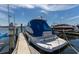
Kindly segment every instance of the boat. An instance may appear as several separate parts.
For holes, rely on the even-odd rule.
[[[0,39],[5,37],[9,37],[9,34],[7,33],[0,33]]]
[[[62,48],[67,45],[67,41],[58,37],[54,32],[53,30],[52,32],[52,30],[48,24],[47,24],[46,20],[40,19],[32,19],[29,23],[28,21],[28,25],[26,27],[25,32],[28,38],[28,42],[31,43],[40,49],[46,52],[53,52]]]

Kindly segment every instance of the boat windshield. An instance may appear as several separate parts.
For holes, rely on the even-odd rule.
[[[46,31],[52,31],[50,27],[48,25],[45,20],[33,20],[31,22],[30,21],[31,27],[34,33],[32,34],[35,36],[42,36],[43,32]]]

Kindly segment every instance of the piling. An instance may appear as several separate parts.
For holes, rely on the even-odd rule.
[[[15,30],[12,22],[11,24],[10,22],[9,27],[9,52],[11,53],[13,50],[15,46],[15,43],[14,40],[15,42],[14,38],[15,34]]]
[[[23,32],[23,24],[21,24],[21,32]]]

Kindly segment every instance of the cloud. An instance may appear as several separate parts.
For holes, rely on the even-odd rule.
[[[44,10],[39,11],[44,14],[48,14],[48,12]]]
[[[0,6],[0,10],[6,12],[8,12],[8,5],[7,4],[3,4],[1,5]],[[11,9],[14,8],[9,5],[9,11],[10,13],[14,13],[15,12]]]
[[[3,13],[0,13],[0,19],[4,19],[4,20],[9,16]]]
[[[35,8],[35,6],[31,4],[17,4],[14,6],[25,8],[31,8],[29,9]]]
[[[68,20],[73,20],[74,18],[74,20],[78,18],[79,18],[79,15],[75,16],[74,16],[67,19]]]
[[[76,25],[74,24],[78,24],[79,20],[79,15],[75,16],[73,16],[66,19],[67,18],[64,19],[66,23],[67,22],[69,24]]]
[[[18,5],[16,6],[27,8],[36,8],[34,7],[40,8],[47,11],[57,11],[66,10],[79,6],[79,5],[71,4],[20,4],[22,5]]]
[[[49,11],[58,11],[67,10],[78,6],[79,5],[74,5],[62,4],[48,4],[44,5],[36,5],[36,7],[38,7],[44,10]]]
[[[8,5],[6,4],[1,4],[0,7],[0,22],[4,20],[8,19]],[[16,8],[17,7],[13,5],[9,5],[10,9],[9,7],[9,15],[13,15],[14,14],[14,10],[12,10]]]
[[[0,13],[0,26],[6,26],[8,23],[8,15],[7,15],[4,13]]]
[[[41,9],[40,12],[46,14],[48,14],[49,11],[61,11],[71,9],[75,7],[79,6],[79,5],[71,4],[22,4],[18,5],[18,3],[16,6],[24,8],[32,9],[36,8],[40,8]]]

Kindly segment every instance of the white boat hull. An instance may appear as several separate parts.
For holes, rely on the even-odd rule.
[[[43,47],[41,44],[41,47],[38,43],[31,41],[31,43],[38,47],[40,49],[47,52],[53,52],[57,50],[62,48],[67,45],[67,42],[66,41],[62,42],[57,45],[57,43],[50,42],[53,43],[51,44],[53,45],[48,48]],[[50,47],[51,47],[51,48],[50,49]]]
[[[49,41],[51,42],[45,42],[44,40],[43,43],[41,42],[42,40],[39,39],[31,36],[32,35],[27,34],[28,38],[29,38],[28,41],[32,43],[32,44],[36,46],[40,49],[47,52],[52,52],[62,48],[67,45],[67,41],[58,37],[57,39],[53,40]],[[52,39],[52,38],[53,37],[49,38]],[[39,40],[40,40],[41,41],[39,41]]]

